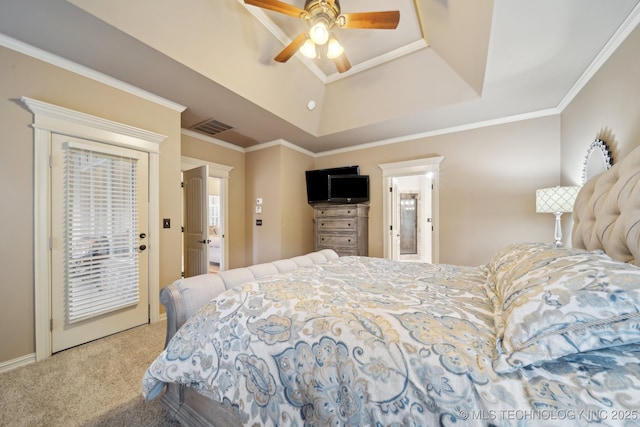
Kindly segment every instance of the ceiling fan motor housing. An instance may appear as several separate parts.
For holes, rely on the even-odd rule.
[[[306,0],[304,9],[309,13],[306,18],[311,26],[319,21],[325,21],[328,27],[329,28],[333,27],[337,18],[340,14],[340,6],[338,0],[334,0],[333,4],[325,0]]]

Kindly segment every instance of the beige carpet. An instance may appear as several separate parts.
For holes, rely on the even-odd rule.
[[[141,380],[146,369],[163,349],[166,323],[161,322],[136,328],[56,354],[46,360],[0,374],[0,426],[24,427],[43,426],[49,427],[56,426],[179,426],[177,422],[169,420],[166,412],[157,399],[151,402],[145,402],[141,394]]]

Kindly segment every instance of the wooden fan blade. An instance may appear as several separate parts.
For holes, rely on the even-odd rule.
[[[358,29],[396,29],[399,22],[400,16],[400,11],[384,11],[380,12],[373,12],[351,13],[342,14],[341,17],[344,17],[344,24],[340,26],[343,28]],[[340,22],[340,18],[336,21]]]
[[[303,32],[279,53],[274,59],[279,62],[283,63],[288,61],[300,48],[304,44],[308,37],[307,33]]]
[[[305,10],[289,4],[275,0],[244,0],[244,3],[281,13],[299,18],[307,13]]]
[[[343,73],[351,69],[351,65],[346,55],[344,53],[333,60],[339,73]]]

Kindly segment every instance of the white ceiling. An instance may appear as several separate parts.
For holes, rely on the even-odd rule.
[[[36,47],[186,106],[181,119],[185,129],[212,117],[235,128],[220,134],[216,138],[244,147],[282,139],[315,153],[360,145],[390,142],[489,123],[556,113],[640,19],[640,0],[443,0],[341,0],[342,12],[401,10],[400,23],[397,30],[335,30],[354,68],[347,73],[337,74],[334,65],[328,60],[308,60],[298,54],[283,65],[271,59],[305,28],[299,19],[250,6],[238,0],[57,0],[0,0],[0,34]],[[303,8],[304,0],[289,0],[290,4]],[[312,112],[306,106],[311,99],[318,105]]]

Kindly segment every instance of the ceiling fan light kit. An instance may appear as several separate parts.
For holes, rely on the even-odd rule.
[[[312,58],[310,59],[316,58],[317,54],[316,51],[316,47],[314,43],[311,39],[307,39],[299,50],[305,57]]]
[[[327,24],[324,19],[319,19],[311,28],[309,32],[309,36],[312,41],[317,45],[324,45],[329,39],[329,29]]]
[[[329,40],[327,50],[327,57],[331,59],[334,59],[338,57],[344,53],[344,49],[333,35]]]
[[[302,33],[280,52],[274,59],[279,62],[286,62],[298,51],[308,58],[315,58],[319,57],[316,46],[322,46],[327,58],[332,59],[340,73],[348,71],[351,65],[342,47],[331,30],[335,26],[348,29],[393,29],[397,28],[400,16],[399,11],[366,12],[341,14],[340,4],[338,0],[306,0],[304,9],[276,0],[244,0],[245,4],[252,5],[302,19],[306,21],[310,28],[308,32]]]

